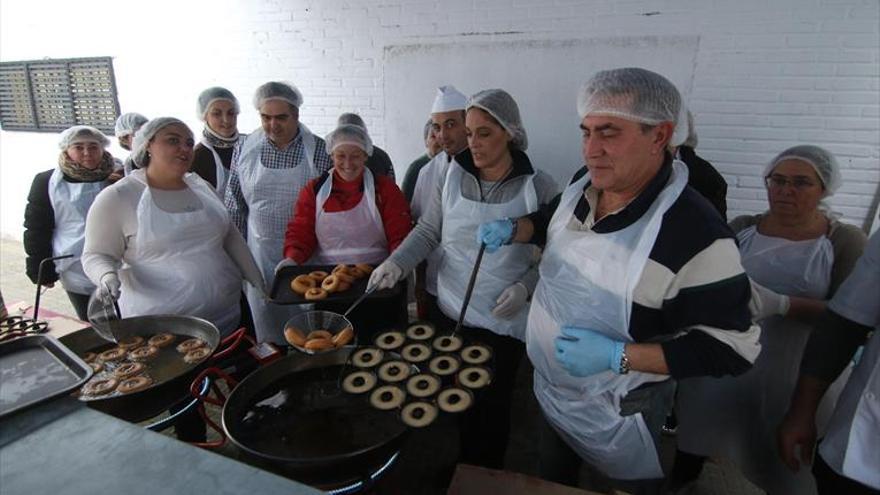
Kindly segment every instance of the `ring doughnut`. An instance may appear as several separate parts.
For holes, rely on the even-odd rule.
[[[340,272],[346,272],[346,274],[348,270],[348,266],[344,264],[337,264],[332,270],[332,274],[336,274]]]
[[[312,338],[314,339],[307,340],[303,347],[304,349],[312,351],[321,351],[325,350],[334,349],[335,347],[333,343],[330,339],[322,338]]]
[[[407,337],[413,340],[419,340],[419,341],[431,339],[435,333],[435,329],[433,325],[426,323],[417,323],[408,327],[406,333]]]
[[[438,414],[437,407],[430,403],[418,401],[406,404],[401,411],[401,419],[405,425],[415,428],[420,428],[428,426],[437,418]]]
[[[339,286],[338,287],[337,292],[344,292],[350,289],[352,284],[345,282],[344,282],[340,280]]]
[[[113,375],[118,379],[123,380],[141,373],[147,368],[144,364],[135,362],[127,362],[129,363],[124,363],[119,366],[113,371]]]
[[[304,294],[305,300],[319,300],[324,299],[328,296],[328,292],[322,288],[317,287],[313,287],[308,289]]]
[[[86,363],[90,363],[93,362],[97,359],[98,355],[96,353],[92,352],[86,352],[82,357],[82,358]]]
[[[131,336],[120,339],[117,343],[119,347],[127,351],[139,347],[145,343],[145,339],[143,337],[135,335],[136,336]]]
[[[473,395],[468,390],[456,387],[450,387],[441,391],[437,398],[438,407],[443,411],[449,413],[458,413],[466,410],[473,404]]]
[[[457,374],[458,383],[463,386],[470,389],[479,389],[488,386],[491,382],[491,374],[487,368],[480,366],[474,366],[470,367],[464,368]]]
[[[137,348],[129,352],[128,356],[130,360],[135,361],[147,361],[151,360],[157,356],[159,352],[158,348],[154,346],[146,346]]]
[[[355,267],[366,275],[370,275],[372,273],[373,269],[372,265],[371,265],[364,263],[359,263],[361,264],[356,264]]]
[[[193,364],[199,362],[203,360],[211,354],[211,350],[206,347],[201,347],[196,349],[185,354],[183,358],[184,362],[189,364]]]
[[[350,268],[348,273],[353,277],[356,279],[360,279],[365,277],[369,274],[356,266],[351,268]]]
[[[356,278],[347,271],[340,271],[335,274],[336,278],[342,283],[353,284]]]
[[[148,388],[152,385],[153,381],[152,379],[145,375],[141,375],[128,378],[120,382],[116,390],[122,394],[127,394],[137,392]]]
[[[304,295],[308,289],[316,287],[317,283],[314,278],[307,275],[299,275],[292,280],[291,285],[291,289],[298,294]]]
[[[91,396],[96,396],[105,395],[116,389],[119,382],[116,378],[108,377],[104,378],[92,379],[85,385],[83,387],[81,391],[82,395]]]
[[[397,408],[402,404],[405,398],[405,394],[403,390],[396,386],[392,385],[385,385],[374,389],[370,396],[370,402],[373,407],[382,410],[388,410]]]
[[[306,343],[306,338],[302,331],[297,328],[291,326],[287,326],[284,331],[285,340],[292,345],[301,347]]]
[[[333,336],[331,340],[336,347],[340,347],[345,345],[352,341],[354,334],[353,328],[350,326],[348,326]]]
[[[422,343],[414,343],[404,346],[401,352],[403,359],[412,363],[419,363],[427,360],[431,357],[432,351],[428,346]]]
[[[433,342],[434,349],[441,352],[456,352],[462,347],[463,343],[462,339],[456,335],[445,335],[436,338]]]
[[[378,370],[378,377],[383,381],[389,383],[395,383],[404,381],[410,376],[410,366],[404,362],[395,360],[383,363]]]
[[[376,348],[366,347],[356,350],[352,356],[352,364],[357,367],[362,368],[370,368],[379,364],[382,360],[384,356],[384,352]]]
[[[208,344],[206,342],[198,338],[191,338],[179,344],[175,349],[179,352],[185,354],[197,348],[204,347]]]
[[[492,356],[492,351],[484,345],[480,344],[473,344],[464,348],[461,352],[461,357],[464,362],[469,364],[476,365],[482,364],[490,360]]]
[[[104,365],[100,362],[96,360],[86,363],[92,368],[94,373],[99,373],[104,369]]]
[[[411,396],[419,398],[426,398],[435,394],[440,388],[441,384],[439,379],[434,375],[422,373],[413,376],[407,381],[406,390]]]
[[[171,344],[175,339],[175,335],[170,333],[160,333],[153,336],[148,339],[148,344],[156,347],[161,348],[165,347]]]
[[[320,284],[329,274],[325,271],[313,271],[308,274],[308,276],[314,279],[317,284]]]
[[[387,331],[377,336],[375,340],[375,345],[384,350],[393,350],[398,348],[404,344],[405,340],[404,334],[398,331],[390,330],[392,331]]]
[[[117,347],[102,352],[98,355],[98,359],[102,362],[106,363],[109,362],[115,362],[124,359],[127,350]]]
[[[372,389],[377,384],[377,377],[372,373],[364,370],[360,370],[349,374],[343,381],[342,386],[343,390],[351,394],[359,394],[364,393]]]
[[[440,376],[447,376],[455,374],[460,367],[460,362],[458,358],[450,355],[441,355],[433,358],[429,364],[429,370],[433,373]]]
[[[315,330],[306,335],[306,340],[319,339],[326,339],[328,340],[333,338],[333,334],[328,331],[324,330]]]
[[[321,284],[322,289],[330,293],[338,291],[340,281],[336,274],[332,274],[325,278]]]

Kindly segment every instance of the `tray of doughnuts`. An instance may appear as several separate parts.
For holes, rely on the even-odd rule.
[[[270,294],[271,301],[277,304],[305,304],[323,301],[329,302],[338,301],[353,301],[365,292],[369,278],[375,266],[368,264],[340,264],[336,265],[305,265],[285,267],[276,274]],[[382,298],[393,297],[400,292],[399,286],[375,292],[368,298]]]

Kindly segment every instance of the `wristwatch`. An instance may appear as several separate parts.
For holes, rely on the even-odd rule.
[[[618,374],[625,374],[629,373],[630,369],[630,364],[624,347],[621,353],[618,371]]]

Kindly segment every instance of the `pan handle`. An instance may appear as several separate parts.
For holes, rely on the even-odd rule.
[[[225,381],[230,391],[239,384],[236,380],[218,368],[212,367],[204,370],[196,377],[190,387],[190,394],[198,400],[197,410],[200,416],[207,426],[214,430],[218,433],[220,438],[216,441],[202,442],[192,442],[191,444],[198,447],[209,449],[218,449],[223,447],[227,442],[227,437],[222,428],[213,421],[206,413],[204,404],[208,403],[222,407],[226,401],[226,397],[220,389],[218,383],[221,380]],[[206,378],[211,385],[207,388],[203,388],[202,384]],[[212,389],[216,398],[209,395]]]
[[[243,340],[253,341],[247,336],[245,327],[241,327],[226,337],[222,339],[218,347],[219,350],[210,358],[213,364],[227,357],[241,346]]]

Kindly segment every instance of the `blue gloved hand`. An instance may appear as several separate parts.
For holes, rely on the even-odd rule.
[[[577,377],[587,377],[610,369],[616,373],[619,373],[621,355],[623,354],[625,343],[611,339],[594,330],[575,327],[562,327],[560,336],[555,339],[557,360],[568,373]]]
[[[508,218],[484,223],[479,225],[477,232],[477,242],[486,245],[486,252],[492,253],[502,246],[512,242],[514,233],[515,221]]]

